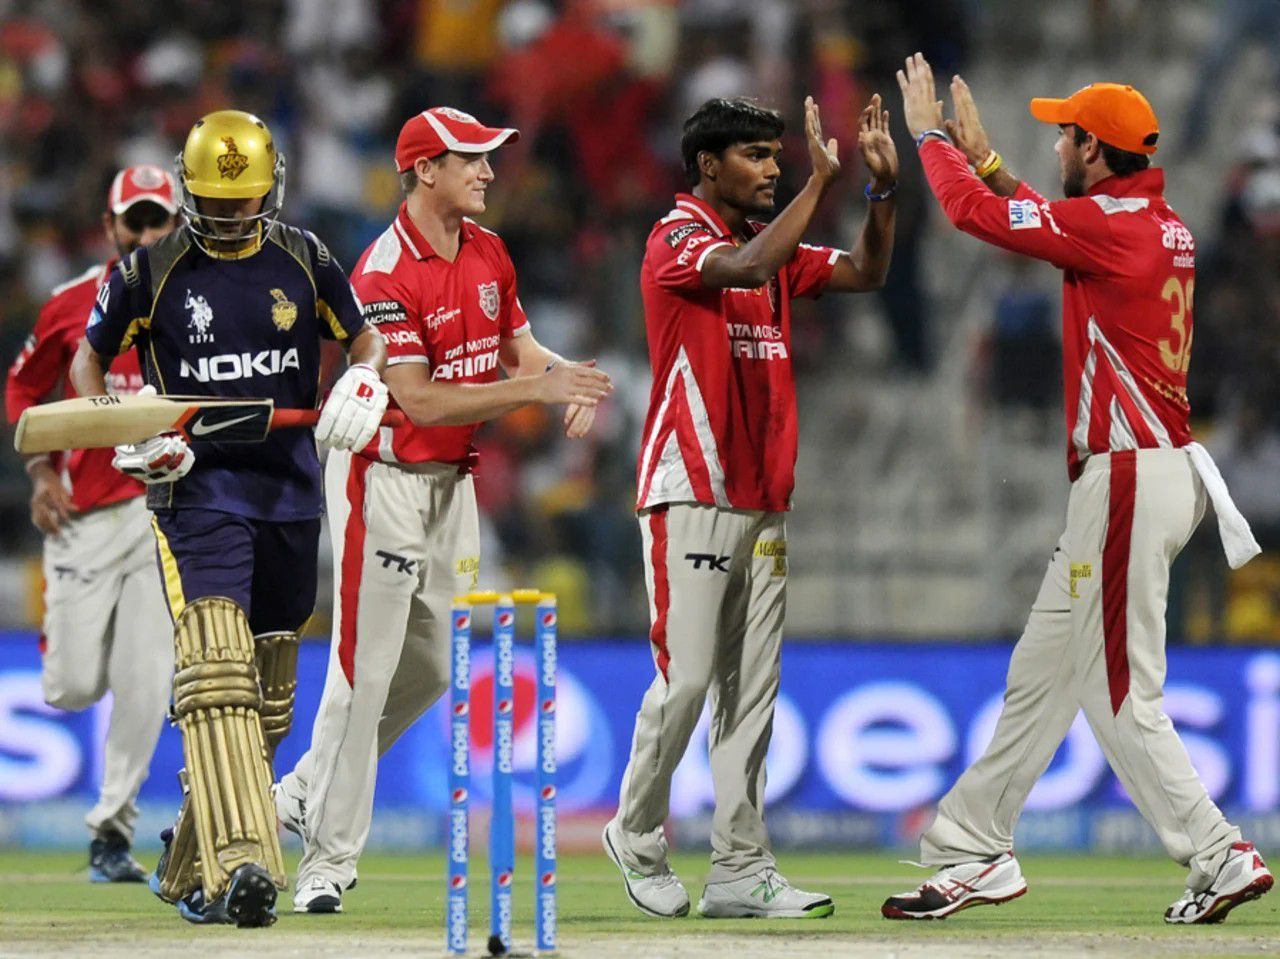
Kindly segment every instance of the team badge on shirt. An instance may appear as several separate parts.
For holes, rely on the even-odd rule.
[[[186,293],[184,306],[189,312],[189,343],[196,344],[213,342],[214,338],[211,328],[213,317],[213,310],[203,295],[193,295],[189,287]]]
[[[271,310],[272,321],[279,330],[284,331],[290,330],[296,321],[298,313],[297,305],[287,299],[282,289],[274,288],[269,291],[274,301]]]
[[[497,320],[500,308],[500,297],[497,280],[492,282],[478,284],[479,304],[484,313],[492,322]]]

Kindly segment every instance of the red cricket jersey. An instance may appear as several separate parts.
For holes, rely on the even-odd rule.
[[[403,203],[393,224],[365,251],[351,274],[366,321],[376,326],[386,341],[389,366],[405,363],[425,363],[433,380],[466,383],[489,383],[498,379],[498,351],[501,340],[529,333],[529,323],[517,296],[515,269],[503,241],[494,233],[464,218],[458,255],[452,263],[438,256],[413,224]],[[479,424],[419,428],[408,423],[397,428],[383,427],[361,454],[376,461],[412,463],[429,461],[468,464],[473,458],[472,438]]]
[[[12,426],[26,409],[52,398],[61,385],[61,398],[76,397],[68,372],[99,290],[115,261],[95,267],[54,289],[51,298],[40,311],[33,331],[9,371],[5,393],[7,417]],[[113,449],[71,450],[52,455],[54,468],[61,470],[76,509],[83,511],[104,506],[144,494],[145,486],[112,468]],[[135,350],[130,350],[115,358],[105,376],[110,393],[134,394],[144,385]]]
[[[637,510],[673,502],[694,502],[740,509],[782,511],[790,508],[798,441],[796,400],[791,358],[791,299],[822,294],[840,251],[802,244],[779,273],[759,289],[710,289],[702,287],[701,270],[710,250],[735,243],[726,226],[711,207],[693,195],[678,194],[675,208],[654,226],[649,238],[640,276],[653,381],[639,459]],[[765,224],[750,222],[749,229],[757,234]]]
[[[996,197],[971,171],[961,151],[940,140],[930,140],[919,150],[926,175],[948,218],[961,230],[1006,249],[1047,261],[1064,270],[1063,325],[1063,365],[1069,476],[1076,479],[1090,454],[1146,448],[1179,448],[1191,442],[1186,384],[1192,342],[1195,244],[1191,233],[1165,201],[1163,171],[1152,169],[1125,177],[1110,177],[1095,184],[1085,197],[1049,202],[1023,183],[1011,198]]]

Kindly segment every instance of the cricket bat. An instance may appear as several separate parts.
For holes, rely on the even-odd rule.
[[[314,427],[319,420],[319,410],[275,409],[271,399],[219,399],[209,397],[106,395],[76,398],[31,407],[22,413],[15,431],[14,446],[19,454],[34,454],[71,449],[103,448],[137,443],[164,432],[176,432],[189,441],[261,442],[270,430],[295,427]],[[401,411],[389,411],[383,415],[383,425],[398,426],[406,421]]]

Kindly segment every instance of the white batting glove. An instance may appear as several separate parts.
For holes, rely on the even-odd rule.
[[[170,433],[153,437],[139,444],[128,444],[116,446],[112,464],[120,472],[149,485],[175,482],[189,473],[195,461],[195,454],[179,434]]]
[[[362,449],[375,435],[388,403],[388,388],[372,367],[366,364],[357,364],[352,366],[338,379],[322,409],[315,433],[317,441],[333,448],[353,450]]]

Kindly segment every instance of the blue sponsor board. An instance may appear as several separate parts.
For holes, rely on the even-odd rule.
[[[784,650],[782,688],[769,758],[770,823],[780,845],[840,841],[855,846],[907,840],[927,819],[928,809],[986,743],[998,713],[1010,647],[1003,645],[894,644],[790,642]],[[1166,705],[1214,799],[1233,814],[1268,831],[1280,812],[1280,652],[1254,649],[1171,649]],[[108,713],[105,704],[77,715],[50,709],[42,701],[35,637],[24,633],[0,634],[0,843],[82,843],[78,817],[93,804]],[[562,817],[607,811],[616,801],[637,708],[654,671],[646,642],[622,641],[560,642],[556,735],[559,775],[555,799]],[[1134,848],[1149,842],[1081,716],[1031,798],[1021,834],[1036,846]],[[380,766],[374,834],[403,847],[442,843],[450,802],[449,708],[437,705],[396,744]],[[533,815],[537,725],[534,656],[522,639],[515,659],[514,799],[523,820]],[[679,837],[702,838],[713,801],[704,716],[673,785],[672,808]],[[492,650],[478,642],[472,655],[472,799],[478,807],[488,803],[492,765]],[[328,658],[324,643],[303,644],[295,728],[278,752],[277,768],[287,770],[306,748]],[[166,728],[141,797],[148,819],[177,808],[181,737]]]

